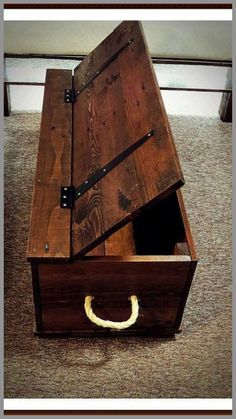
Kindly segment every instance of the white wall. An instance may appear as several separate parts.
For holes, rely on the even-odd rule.
[[[5,21],[5,52],[10,53],[40,53],[63,54],[87,54],[92,50],[121,22],[117,21],[69,21],[65,22],[51,21]],[[188,58],[221,59],[232,59],[232,50],[231,29],[232,25],[230,21],[170,21],[154,21],[143,22],[143,24],[150,52],[152,55]]]
[[[171,86],[213,88],[224,88],[225,84],[227,68],[222,67],[181,65],[160,65],[156,64],[154,66],[159,84],[161,86]],[[217,117],[221,98],[221,93],[207,93],[176,91],[162,91],[162,94],[167,112],[170,114],[193,115]],[[74,69],[79,61],[47,59],[21,59],[7,58],[5,62],[6,66],[6,76],[8,81],[21,81],[44,82],[47,68]],[[41,111],[42,107],[43,94],[44,88],[39,86],[35,87],[29,86],[10,86],[11,107],[13,112],[36,111]]]

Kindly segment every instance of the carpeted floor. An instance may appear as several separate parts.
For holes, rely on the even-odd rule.
[[[200,259],[182,323],[182,333],[172,340],[145,338],[89,339],[67,339],[43,340],[33,336],[34,320],[30,271],[25,258],[32,190],[39,132],[40,114],[15,114],[5,120],[6,137],[5,156],[5,376],[5,398],[227,398],[231,397],[231,124],[225,124],[213,118],[171,116],[170,120],[185,178],[186,185],[182,188],[193,234]]]

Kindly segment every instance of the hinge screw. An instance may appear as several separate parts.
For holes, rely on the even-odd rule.
[[[49,245],[48,241],[45,245],[44,250],[45,248],[45,252],[48,252],[49,250]]]

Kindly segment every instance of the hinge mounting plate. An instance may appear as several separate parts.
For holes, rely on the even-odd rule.
[[[64,101],[67,103],[73,103],[75,98],[75,93],[74,89],[66,89],[64,92]]]
[[[74,196],[74,187],[72,186],[62,186],[61,188],[61,192],[60,207],[66,209],[71,209],[73,208]]]

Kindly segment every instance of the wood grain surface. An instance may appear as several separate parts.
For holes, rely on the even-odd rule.
[[[125,256],[130,255],[130,256],[136,254],[135,242],[132,221],[126,225],[113,234],[106,240],[86,254],[86,256],[117,256],[121,255]]]
[[[75,257],[84,254],[100,243],[138,214],[140,209],[176,189],[183,184],[183,177],[165,110],[141,26],[138,22],[124,22],[76,68],[74,79],[75,91],[79,91],[92,77],[93,81],[76,97],[73,113],[74,126],[73,139],[73,184],[77,186],[86,181],[88,177],[150,131],[155,129],[155,135],[111,171],[75,202],[75,206],[72,212],[72,252]],[[124,45],[127,45],[110,64],[93,79],[93,75]],[[133,41],[127,46],[129,40]]]
[[[83,305],[85,296],[89,294],[94,296],[93,306],[97,315],[103,318],[118,321],[126,320],[130,314],[130,302],[128,298],[133,294],[138,296],[140,308],[140,314],[135,328],[155,327],[168,328],[174,327],[191,266],[191,261],[179,261],[177,257],[175,262],[162,261],[158,263],[154,260],[142,261],[138,263],[129,259],[121,261],[117,259],[110,260],[78,261],[71,264],[40,264],[39,269],[43,325],[43,330],[51,331],[82,330],[100,329],[88,320],[85,314]]]
[[[31,214],[29,238],[27,255],[28,259],[41,258],[45,259],[52,258],[64,259],[70,257],[70,210],[60,209],[60,186],[71,185],[71,179],[72,115],[72,105],[64,102],[64,90],[72,88],[72,72],[69,70],[47,70],[43,106],[36,172]]]

